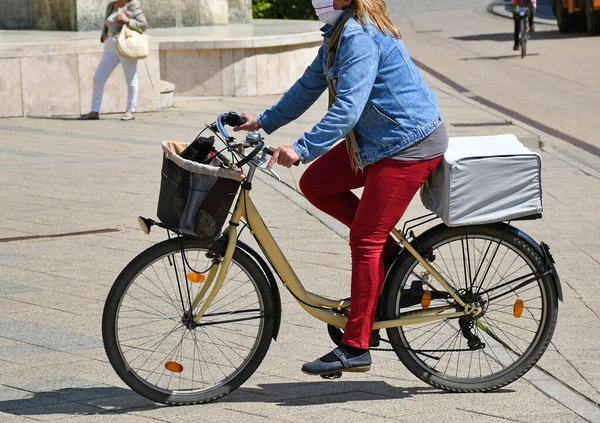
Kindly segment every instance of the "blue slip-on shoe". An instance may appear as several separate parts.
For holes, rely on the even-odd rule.
[[[369,351],[368,351],[356,357],[348,358],[343,350],[337,347],[333,352],[339,360],[332,362],[325,362],[320,359],[307,363],[302,366],[302,370],[305,374],[314,375],[326,375],[340,372],[365,372],[369,371],[372,363]]]

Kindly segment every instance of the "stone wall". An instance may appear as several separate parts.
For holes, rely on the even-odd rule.
[[[108,0],[77,0],[77,31],[85,31],[98,29],[102,28],[105,17],[106,8],[109,2]]]
[[[252,24],[240,25],[151,30],[151,52],[148,58],[138,62],[139,93],[138,112],[159,110],[161,106],[161,80],[175,84],[175,96],[250,96],[280,94],[286,90],[298,79],[313,60],[323,42],[319,22],[295,22],[272,20],[256,20]],[[18,31],[4,42],[0,41],[0,117],[29,116],[77,115],[90,110],[94,74],[103,55],[104,45],[100,43],[96,32],[62,33],[49,33],[41,31]],[[101,113],[124,112],[127,94],[122,66],[117,66],[105,87]]]
[[[18,0],[2,0],[0,3],[0,29],[22,29],[31,28],[31,22],[30,9],[28,1]]]
[[[103,45],[95,39],[86,44],[81,43],[41,46],[28,46],[0,49],[0,91],[2,98],[0,105],[0,117],[74,115],[86,113],[90,111],[93,85],[93,76],[103,55]],[[137,111],[159,111],[161,104],[160,91],[160,69],[158,45],[153,44],[148,58],[138,63],[138,75],[139,91]],[[101,109],[101,113],[120,113],[125,111],[127,100],[127,89],[122,67],[118,66],[110,77],[104,89],[104,96]]]
[[[0,0],[0,29],[29,29],[76,31],[98,30],[102,28],[106,7],[110,0]],[[250,23],[252,19],[252,0],[140,0],[149,22],[151,28],[185,27],[211,25],[222,25],[230,23]]]
[[[229,23],[248,23],[252,21],[252,0],[228,0],[229,12]]]
[[[32,27],[35,29],[46,30],[77,31],[77,0],[30,0],[29,4],[32,18]]]
[[[0,29],[29,29],[52,30],[73,31],[77,31],[77,1],[104,1],[102,0],[2,0],[0,3]]]
[[[174,83],[176,88],[176,95],[196,97],[233,96],[258,96],[284,93],[301,75],[317,54],[322,41],[309,41],[293,45],[288,45],[242,48],[216,48],[212,49],[194,48],[194,43],[161,43],[160,54],[161,79]],[[235,46],[236,42],[227,42],[227,45]]]
[[[210,25],[222,25],[230,23],[250,23],[252,20],[252,0],[141,0],[151,28],[177,27],[188,27]]]

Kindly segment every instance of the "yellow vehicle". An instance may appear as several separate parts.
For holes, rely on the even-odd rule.
[[[564,33],[573,32],[583,32],[588,31],[592,35],[600,35],[600,0],[552,0],[552,8],[553,12],[556,17],[560,32]]]

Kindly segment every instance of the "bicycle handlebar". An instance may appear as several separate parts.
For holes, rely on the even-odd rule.
[[[230,137],[225,127],[225,125],[236,127],[244,124],[247,121],[235,112],[230,112],[219,115],[217,119],[217,126],[218,130],[225,139],[228,144],[232,143],[234,139]],[[235,166],[240,167],[248,163],[263,149],[267,155],[271,156],[275,153],[276,149],[272,147],[265,145],[261,137],[257,138],[258,141],[254,140],[250,141],[250,137],[246,137],[247,146],[243,147],[251,147],[257,145],[252,152],[239,162]],[[300,160],[294,163],[294,166],[299,166]]]

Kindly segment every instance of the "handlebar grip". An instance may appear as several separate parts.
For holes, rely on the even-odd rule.
[[[226,114],[225,123],[233,127],[237,127],[243,125],[246,121],[245,119],[241,117],[238,113],[234,112],[230,112]]]
[[[272,147],[268,147],[267,152],[267,154],[271,156],[275,153],[276,149]],[[296,166],[299,166],[300,162],[300,160],[299,160],[292,165]]]

